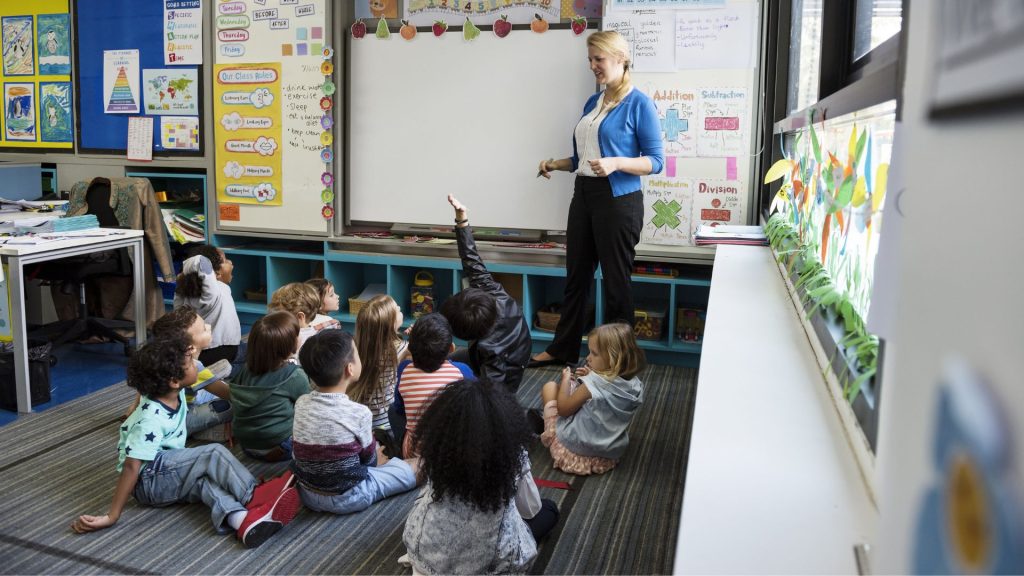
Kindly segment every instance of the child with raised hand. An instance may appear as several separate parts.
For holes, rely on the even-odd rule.
[[[200,351],[199,360],[207,367],[224,358],[233,363],[240,357],[241,327],[229,285],[233,274],[233,264],[221,249],[208,245],[200,245],[190,250],[191,256],[183,262],[183,272],[178,276],[174,299],[174,309],[187,304],[195,309],[211,328],[212,337],[209,347]]]
[[[351,335],[341,330],[327,330],[310,338],[300,352],[300,360],[316,389],[296,401],[293,431],[293,461],[290,467],[298,480],[298,489],[304,504],[313,510],[344,514],[359,512],[380,500],[416,487],[417,462],[414,458],[406,461],[396,458],[387,459],[379,450],[374,438],[371,425],[372,416],[368,408],[349,399],[345,391],[359,378],[362,365]]]
[[[507,386],[512,393],[518,389],[525,369],[530,360],[532,345],[530,330],[520,306],[493,277],[484,264],[477,250],[469,222],[467,209],[454,196],[448,195],[448,201],[455,210],[455,230],[464,276],[469,280],[470,286],[447,299],[441,305],[440,312],[449,321],[454,336],[468,342],[468,348],[464,355],[458,353],[452,358],[465,361],[482,379]]]
[[[398,334],[404,318],[399,306],[389,295],[379,295],[368,301],[360,310],[356,320],[355,341],[359,355],[363,362],[363,369],[358,379],[349,389],[350,400],[367,406],[373,415],[373,428],[390,429],[388,410],[394,400],[399,362],[407,355],[408,343]]]
[[[290,459],[292,454],[292,431],[295,403],[301,396],[310,392],[310,381],[303,369],[288,360],[294,355],[298,345],[299,322],[291,312],[274,310],[254,323],[249,336],[248,353],[245,366],[230,384],[230,393],[234,411],[233,430],[234,436],[241,444],[244,452],[251,457],[272,462]]]
[[[389,418],[394,439],[402,448],[402,454],[407,458],[415,455],[412,445],[412,439],[420,416],[429,404],[434,394],[450,382],[464,379],[476,379],[472,371],[465,363],[448,361],[448,355],[454,351],[451,330],[446,319],[441,314],[433,313],[421,316],[411,328],[409,338],[409,349],[412,359],[401,362],[397,371],[397,388],[394,402],[389,410]]]
[[[309,324],[309,326],[318,332],[325,329],[333,329],[342,327],[340,321],[330,316],[328,313],[338,311],[340,307],[340,299],[335,290],[334,286],[330,281],[323,278],[314,278],[306,281],[306,284],[314,288],[320,297],[321,305],[317,313]]]
[[[81,515],[72,523],[72,530],[81,533],[107,528],[118,522],[130,495],[143,505],[161,507],[178,502],[202,502],[211,508],[211,519],[218,534],[234,531],[246,547],[257,547],[295,517],[300,503],[291,472],[259,486],[250,472],[221,444],[208,444],[193,448],[185,448],[187,408],[184,388],[195,382],[197,376],[193,345],[182,334],[174,337],[153,340],[135,352],[129,360],[127,383],[143,395],[143,400],[120,428],[117,469],[120,474],[108,513],[102,516]]]
[[[601,474],[614,468],[628,446],[628,428],[633,414],[643,400],[643,386],[637,375],[647,366],[644,354],[638,345],[632,327],[624,323],[612,323],[597,327],[588,336],[589,353],[586,359],[586,366],[577,370],[575,376],[568,367],[563,370],[560,383],[548,382],[542,388],[544,427],[540,440],[549,448],[555,467],[568,473],[580,475]]]
[[[483,381],[460,380],[447,385],[434,399],[419,421],[415,443],[420,459],[420,475],[427,480],[406,521],[403,538],[415,574],[525,574],[537,554],[536,544],[557,522],[559,511],[552,501],[541,501],[532,477],[526,451],[532,437],[516,399],[502,386]]]
[[[278,288],[272,295],[268,310],[283,310],[292,313],[298,321],[300,328],[296,353],[307,339],[318,331],[310,326],[310,322],[315,318],[321,305],[321,299],[317,290],[307,283],[293,282]],[[298,360],[293,354],[293,360]]]

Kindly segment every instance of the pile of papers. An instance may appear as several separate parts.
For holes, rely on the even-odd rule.
[[[91,214],[83,214],[85,215],[63,217],[59,218],[45,218],[40,222],[36,222],[35,219],[24,219],[16,221],[15,232],[19,234],[34,233],[43,233],[66,232],[91,229],[100,227],[98,221],[95,215]]]
[[[205,242],[205,234],[204,229],[205,215],[192,209],[184,208],[177,209],[162,209],[163,217],[168,232],[178,243],[183,244],[195,242]]]
[[[697,230],[695,236],[695,244],[699,246],[704,245],[726,244],[764,246],[769,245],[762,226],[722,225],[715,226],[701,225]]]

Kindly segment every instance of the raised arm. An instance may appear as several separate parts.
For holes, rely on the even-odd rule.
[[[495,281],[480,257],[476,247],[472,232],[468,224],[468,216],[466,208],[452,195],[448,195],[448,201],[455,210],[455,229],[459,252],[464,273],[469,280],[472,287],[490,292],[503,291],[503,287]]]

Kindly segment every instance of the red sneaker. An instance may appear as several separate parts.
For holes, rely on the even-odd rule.
[[[282,475],[260,484],[254,488],[252,497],[246,505],[249,508],[261,504],[274,502],[283,491],[294,486],[296,481],[293,475],[290,471],[285,471]]]
[[[254,548],[259,546],[292,520],[296,516],[301,505],[300,497],[295,487],[286,487],[274,501],[255,504],[251,503],[247,506],[248,512],[239,529],[237,535],[246,548]]]

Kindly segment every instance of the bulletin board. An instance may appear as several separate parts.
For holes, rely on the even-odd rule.
[[[147,82],[143,70],[171,70],[173,76],[186,79],[188,92],[195,95],[194,113],[181,113],[177,117],[195,117],[198,130],[203,128],[203,66],[185,66],[165,65],[164,24],[165,0],[80,0],[75,3],[74,21],[76,44],[75,54],[77,77],[75,88],[78,149],[85,153],[124,153],[127,147],[129,117],[146,115]],[[134,78],[117,78],[114,89],[125,88],[131,82],[130,95],[124,91],[126,101],[138,106],[139,113],[108,113],[108,96],[105,89],[105,51],[138,50],[138,76]],[[161,136],[161,115],[153,115],[153,151],[163,156],[200,156],[204,154],[202,133],[196,133],[194,137],[198,139],[198,150],[180,149],[172,145],[164,146]]]
[[[215,180],[218,230],[262,231],[326,236],[334,213],[334,149],[334,100],[338,98],[333,50],[330,45],[328,3],[323,0],[240,0],[218,3],[214,8],[215,60],[213,78],[213,104],[215,155]]]
[[[0,38],[2,42],[3,65],[0,69],[0,87],[4,111],[0,119],[0,148],[69,149],[73,147],[73,93],[71,79],[70,19],[67,0],[40,0],[31,2],[0,2]]]

